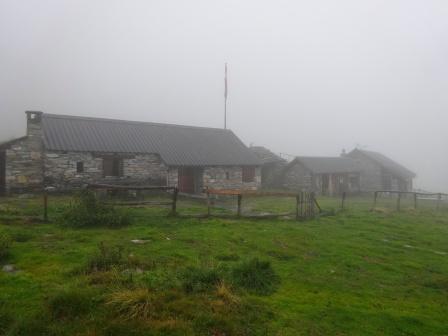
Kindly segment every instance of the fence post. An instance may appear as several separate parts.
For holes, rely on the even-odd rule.
[[[207,199],[207,216],[209,217],[211,214],[211,207],[210,194],[208,190],[208,188],[206,193]]]
[[[441,193],[438,193],[437,204],[437,211],[440,207],[441,199],[442,194],[441,196]]]
[[[401,199],[401,194],[402,193],[398,192],[397,205],[397,211],[400,211]]]
[[[44,193],[44,197],[43,199],[44,205],[44,221],[47,222],[48,220],[48,193],[45,189]]]
[[[241,215],[241,208],[242,198],[242,194],[238,194],[237,197],[237,216],[240,217]]]
[[[177,214],[177,205],[178,193],[178,189],[176,186],[173,191],[173,195],[172,210],[172,214],[175,215]]]
[[[378,192],[376,190],[374,193],[374,200],[373,209],[377,208],[376,207],[377,201]]]
[[[297,196],[296,194],[296,220],[299,220],[299,208],[300,204],[299,206],[300,200],[300,192]]]
[[[414,193],[414,209],[417,209],[417,193]]]
[[[344,206],[346,197],[346,193],[345,190],[342,194],[342,196],[341,209],[344,209]]]

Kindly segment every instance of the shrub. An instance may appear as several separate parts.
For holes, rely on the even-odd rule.
[[[12,242],[12,240],[9,235],[0,232],[0,260],[7,256],[9,254],[9,250],[11,246]]]
[[[98,247],[98,251],[93,255],[89,259],[87,263],[87,272],[105,271],[109,271],[116,267],[120,268],[127,263],[125,258],[123,256],[123,246],[109,246],[101,242]]]
[[[232,279],[235,285],[241,286],[250,292],[261,295],[267,295],[273,293],[279,285],[280,279],[271,266],[270,262],[266,261],[261,261],[256,258],[242,263],[233,268],[232,273]]]
[[[84,315],[91,309],[93,302],[91,293],[87,291],[78,289],[65,289],[57,292],[48,298],[47,305],[49,311],[52,318],[56,320],[63,319],[75,318]]]
[[[122,290],[110,294],[106,301],[106,304],[112,306],[118,315],[125,320],[140,319],[150,319],[153,314],[155,313],[154,298],[151,292],[147,289],[136,289],[134,290]]]
[[[112,206],[99,202],[93,192],[89,190],[81,190],[75,197],[74,202],[63,211],[62,218],[63,224],[74,227],[94,227],[98,226],[117,227],[128,225],[131,223],[131,218],[128,212],[123,209],[118,209]]]
[[[182,286],[186,293],[205,291],[212,288],[218,284],[221,280],[221,276],[219,271],[215,268],[205,268],[189,267],[181,274]]]

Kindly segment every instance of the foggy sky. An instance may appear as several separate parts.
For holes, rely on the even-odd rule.
[[[228,125],[246,144],[263,145],[276,152],[298,155],[339,155],[342,149],[362,148],[379,151],[402,163],[419,175],[415,186],[435,191],[448,191],[448,112],[448,2],[444,0],[302,0],[228,0],[224,1],[146,0],[0,0],[0,141],[22,135],[25,130],[25,110],[41,110],[48,113],[67,114],[218,127],[223,125],[223,74],[225,61],[229,63],[229,80]]]

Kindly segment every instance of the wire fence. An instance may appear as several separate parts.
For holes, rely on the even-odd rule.
[[[175,187],[154,187],[136,186],[130,187],[103,185],[90,185],[89,188],[94,191],[98,200],[110,205],[144,209],[141,215],[162,216],[174,215],[182,217],[193,217],[276,218],[296,220],[310,219],[322,215],[335,213],[342,210],[365,211],[386,211],[391,212],[410,211],[448,211],[448,194],[440,193],[424,193],[387,191],[379,191],[357,195],[349,195],[344,193],[337,197],[316,196],[311,193],[269,192],[254,192],[234,190],[209,190],[201,195],[190,195],[180,194]],[[40,194],[25,194],[6,197],[0,197],[0,218],[5,222],[23,219],[30,222],[53,220],[56,215],[74,199],[76,192],[62,193],[45,191]]]

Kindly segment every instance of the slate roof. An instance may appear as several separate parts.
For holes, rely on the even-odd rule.
[[[248,148],[260,159],[263,164],[278,163],[286,163],[286,160],[277,155],[268,149],[262,146],[252,146]]]
[[[297,162],[301,163],[307,168],[315,174],[342,173],[353,173],[360,172],[361,170],[357,160],[351,158],[345,157],[296,157],[289,165],[291,166]]]
[[[385,169],[396,175],[401,176],[407,178],[412,178],[416,176],[416,174],[405,167],[386,156],[380,153],[372,151],[358,149],[354,149],[353,151],[348,154],[349,155],[355,152],[361,153],[379,164]]]
[[[168,166],[189,166],[248,165],[255,166],[261,163],[258,159],[241,141],[232,131],[223,129],[166,124],[71,116],[48,114],[42,114],[42,123],[45,148],[49,150],[66,151],[80,151],[118,153],[157,153]]]

